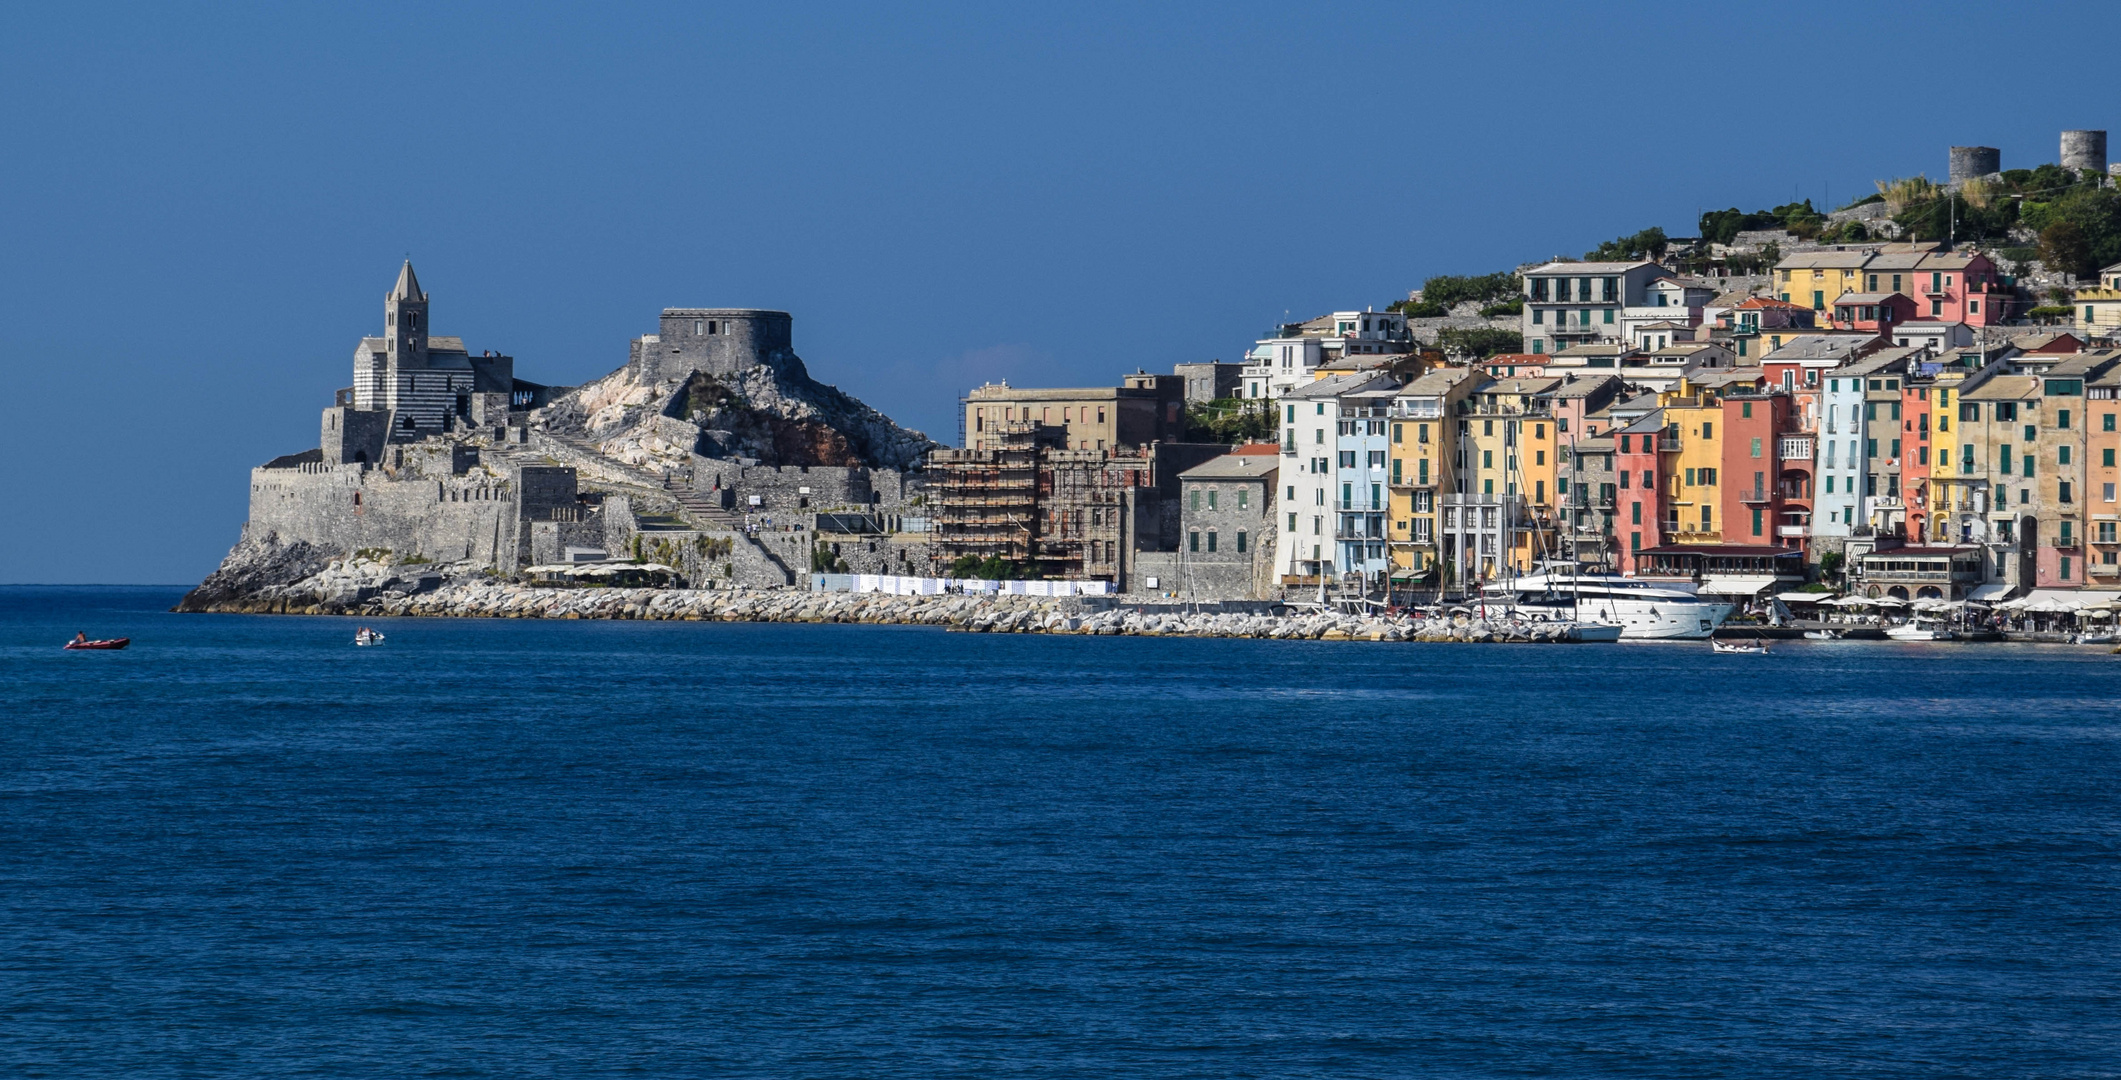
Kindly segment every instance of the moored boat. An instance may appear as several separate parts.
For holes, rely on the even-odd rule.
[[[1766,654],[1769,650],[1765,640],[1748,641],[1744,640],[1711,639],[1712,651],[1721,654]]]
[[[1888,638],[1901,641],[1948,641],[1954,639],[1955,633],[1941,621],[1917,615],[1905,622],[1886,628],[1885,633]]]
[[[1698,640],[1710,637],[1735,610],[1735,604],[1699,597],[1691,583],[1650,581],[1612,574],[1572,574],[1565,571],[1546,571],[1492,584],[1487,590],[1487,604],[1501,604],[1528,615],[1542,613],[1551,618],[1620,627],[1620,638],[1632,640]]]

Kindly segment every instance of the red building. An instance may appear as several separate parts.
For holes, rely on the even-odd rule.
[[[1916,300],[1899,293],[1847,293],[1835,300],[1832,307],[1831,323],[1836,329],[1868,331],[1887,335],[1893,327],[1914,320],[1917,316]]]
[[[1665,431],[1665,413],[1660,408],[1614,433],[1617,494],[1615,533],[1619,549],[1618,565],[1622,573],[1635,573],[1639,566],[1640,552],[1659,547],[1664,531],[1659,481],[1663,472],[1658,453]]]
[[[1728,394],[1722,400],[1722,537],[1725,544],[1805,548],[1811,516],[1811,467],[1809,437],[1799,432],[1791,395],[1781,391]],[[1802,444],[1800,457],[1785,458],[1785,450],[1794,448],[1785,441],[1793,438]]]

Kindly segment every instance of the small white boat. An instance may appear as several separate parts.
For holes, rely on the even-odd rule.
[[[1843,639],[1843,633],[1839,631],[1821,629],[1806,631],[1803,636],[1806,640],[1823,641],[1834,641]]]
[[[356,632],[354,643],[358,646],[367,646],[381,644],[385,639],[385,634],[365,628]]]
[[[1765,640],[1750,641],[1717,639],[1711,638],[1712,652],[1722,654],[1767,654],[1769,650]]]
[[[1955,639],[1955,633],[1941,621],[1917,616],[1905,622],[1886,628],[1885,633],[1888,638],[1901,641],[1947,641]]]
[[[2116,643],[2116,635],[2111,632],[2090,633],[2080,634],[2074,639],[2074,643],[2081,644],[2110,645]]]

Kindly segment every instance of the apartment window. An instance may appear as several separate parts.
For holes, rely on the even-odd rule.
[[[1607,308],[1603,310],[1603,323],[1609,325],[1615,323],[1615,309]]]
[[[1535,502],[1543,504],[1546,500],[1545,480],[1535,481]]]
[[[1339,468],[1353,470],[1357,465],[1357,452],[1351,450],[1338,452]]]
[[[1191,498],[1191,509],[1198,512],[1201,508],[1201,492],[1198,488],[1190,492]]]
[[[1286,406],[1287,413],[1286,422],[1292,424],[1294,423],[1296,412],[1296,406],[1292,404]],[[1102,414],[1099,419],[1102,420]]]
[[[1340,501],[1342,506],[1345,507],[1352,505],[1352,484],[1347,483],[1343,483],[1341,490],[1341,496]]]
[[[1418,482],[1422,484],[1429,483],[1429,471],[1430,460],[1427,458],[1422,458],[1418,460]]]
[[[1763,454],[1763,439],[1756,437],[1750,440],[1750,453],[1752,458],[1760,458]]]
[[[1248,539],[1246,530],[1239,530],[1236,534],[1236,552],[1242,554],[1247,552],[1248,548]]]
[[[1711,467],[1700,469],[1700,481],[1703,486],[1715,486],[1719,483],[1718,469]]]
[[[2059,481],[2058,486],[2058,502],[2065,504],[2073,503],[2073,493],[2071,481]]]
[[[1426,444],[1430,441],[1429,434],[1429,425],[1425,423],[1417,425],[1417,441],[1422,444]]]
[[[1395,422],[1392,426],[1392,433],[1391,438],[1394,443],[1399,443],[1404,441],[1404,424]]]
[[[2113,483],[2104,483],[2102,490],[2102,497],[2105,502],[2111,503],[2116,501],[2116,485]]]
[[[1391,483],[1396,486],[1402,483],[1402,459],[1394,458],[1391,461]]]
[[[1483,420],[1483,436],[1493,436],[1494,433],[1493,420]]]
[[[1618,486],[1622,489],[1626,489],[1630,487],[1631,475],[1630,471],[1622,471],[1618,473]]]
[[[1631,524],[1639,525],[1642,521],[1642,505],[1639,501],[1631,502]]]
[[[1483,481],[1483,494],[1490,495],[1494,495],[1494,480],[1491,478]]]
[[[1546,452],[1543,450],[1535,450],[1535,465],[1543,466],[1546,462]]]
[[[1713,508],[1708,505],[1701,506],[1701,529],[1709,532],[1712,528],[1712,520]]]
[[[1684,486],[1694,486],[1696,482],[1696,470],[1692,468],[1684,469]]]
[[[2071,411],[2067,409],[2057,410],[2057,421],[2056,425],[2058,429],[2069,429],[2071,425]]]
[[[1619,452],[1624,453],[1631,453],[1631,436],[1625,435],[1621,435],[1620,440]]]
[[[1197,531],[1190,531],[1188,535],[1188,546],[1190,552],[1197,553],[1201,550],[1200,545],[1200,533]]]
[[[1492,450],[1481,450],[1482,460],[1482,468],[1488,469],[1493,467],[1492,454]]]
[[[2115,522],[2109,521],[2098,522],[2098,543],[2115,543],[2117,535],[2116,531],[2117,527]]]
[[[1290,512],[1287,516],[1287,529],[1292,535],[1296,533],[1298,526],[1297,519],[1298,515]]]
[[[2072,559],[2067,556],[2062,556],[2059,561],[2059,575],[2061,580],[2070,580],[2072,573]],[[2068,523],[2064,523],[2066,529]]]
[[[1866,440],[1866,457],[1875,459],[1878,455],[1878,440],[1874,438]]]
[[[1210,489],[1207,493],[1207,508],[1212,511],[1217,509],[1218,495],[1218,491],[1214,489]]]
[[[2029,453],[2021,456],[2022,468],[2022,476],[2029,478],[2034,476],[2034,456]]]
[[[2067,445],[2058,446],[2058,465],[2071,465],[2071,447]]]
[[[1544,309],[1534,307],[1532,311],[1532,323],[1535,325],[1544,325]]]
[[[1206,535],[1206,550],[1210,553],[1216,553],[1218,549],[1218,538],[1216,530],[1210,529]]]
[[[1890,450],[1889,457],[1896,460],[1901,457],[1902,443],[1900,439],[1895,438],[1890,441]]]

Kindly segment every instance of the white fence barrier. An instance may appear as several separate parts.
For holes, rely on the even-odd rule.
[[[825,592],[879,593],[894,595],[939,595],[947,593],[983,593],[1040,596],[1079,596],[1116,595],[1118,590],[1114,583],[1102,581],[1078,581],[946,579],[889,575],[811,574],[810,591]]]

